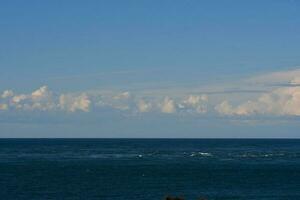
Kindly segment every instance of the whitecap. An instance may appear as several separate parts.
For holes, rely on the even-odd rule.
[[[198,156],[208,157],[212,156],[212,154],[207,152],[192,152],[190,155],[191,157]]]

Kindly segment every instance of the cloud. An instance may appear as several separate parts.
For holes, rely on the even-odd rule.
[[[13,104],[18,104],[22,101],[26,100],[27,99],[27,95],[23,94],[19,95],[17,95],[13,96],[12,101]]]
[[[149,112],[151,109],[152,108],[152,104],[149,102],[144,101],[146,100],[139,100],[138,104],[137,102],[137,107],[140,113],[141,112]]]
[[[15,93],[11,90],[5,90],[1,96],[3,98],[8,98],[13,96],[14,94]]]
[[[188,111],[194,111],[198,113],[206,113],[207,111],[207,106],[208,96],[206,95],[191,95],[184,99],[183,102],[178,106],[181,107],[183,109],[188,109]]]
[[[270,73],[242,80],[237,80],[220,85],[213,85],[197,87],[169,88],[162,88],[155,90],[147,89],[143,88],[130,91],[119,92],[120,90],[109,89],[84,91],[79,93],[64,93],[60,94],[54,93],[45,86],[39,88],[30,93],[24,94],[17,94],[11,90],[5,90],[1,95],[0,103],[1,110],[48,111],[61,111],[74,112],[79,111],[88,112],[95,107],[102,107],[108,110],[119,110],[123,112],[132,113],[138,112],[143,113],[149,112],[164,113],[175,113],[182,116],[181,114],[215,114],[230,116],[269,115],[284,116],[300,116],[300,69]],[[267,87],[270,83],[272,87]]]
[[[248,116],[253,115],[262,115],[285,116],[300,116],[300,86],[299,88],[300,80],[300,69],[296,69],[294,70],[282,71],[265,74],[250,78],[246,80],[246,83],[252,83],[261,84],[264,86],[256,85],[256,87],[262,87],[270,85],[273,86],[271,90],[265,92],[258,96],[253,98],[253,96],[249,95],[247,100],[241,101],[238,103],[231,103],[227,100],[222,101],[222,102],[215,106],[215,109],[219,114],[224,115]],[[230,97],[233,102],[238,102],[232,97],[228,96],[224,96],[225,99]]]
[[[161,112],[166,113],[174,113],[176,112],[176,108],[174,100],[170,99],[169,97],[165,97],[165,98],[162,103],[161,106]]]
[[[43,86],[38,89],[34,91],[30,94],[18,94],[11,96],[10,102],[10,106],[17,109],[30,110],[40,110],[44,111],[53,110],[57,107],[54,101],[51,90],[49,91],[47,86]]]
[[[124,92],[113,97],[113,99],[119,100],[120,99],[129,99],[131,95],[130,94],[128,91],[126,92]]]
[[[53,101],[55,101],[53,95],[51,91],[49,91],[47,86],[42,86],[31,94],[30,98],[31,102],[31,105],[27,106],[26,110],[27,109],[47,111],[48,110],[53,110],[57,109],[57,104]]]
[[[300,75],[300,69],[295,69],[293,70],[281,71],[269,73],[253,77],[249,79],[247,79],[247,82],[252,83],[265,84],[269,85],[267,84],[291,84],[291,83],[299,81]]]
[[[104,92],[104,93],[96,95],[96,98],[92,100],[96,101],[95,102],[95,105],[99,107],[104,107],[117,110],[126,111],[127,111],[133,108],[135,103],[133,98],[131,94],[127,91],[122,93],[116,92],[117,94],[111,91],[109,92]]]
[[[52,95],[50,91],[49,91],[47,86],[43,86],[41,87],[35,91],[33,93],[32,91],[31,98],[34,100],[40,100],[48,97]]]
[[[85,95],[84,93],[78,96],[77,96],[70,94],[62,94],[59,99],[59,107],[64,110],[71,112],[80,111],[88,112],[89,111],[91,102],[89,98],[86,94]]]
[[[229,104],[228,101],[224,101],[222,102],[216,106],[215,105],[215,110],[219,113],[223,115],[233,115],[234,111],[233,107],[231,107],[233,106]]]
[[[268,115],[291,116],[300,116],[300,87],[282,87],[284,88],[279,88],[272,91],[268,93],[261,95],[258,99],[254,100],[250,100],[242,103],[236,106],[233,106],[226,101],[224,101],[215,107],[217,112],[223,115],[237,115],[244,116],[257,114]]]
[[[208,96],[206,95],[200,95],[202,96],[196,95],[190,95],[186,101],[187,103],[193,105],[197,105],[199,102],[204,101],[208,101]]]
[[[9,108],[27,111],[39,110],[40,111],[50,111],[63,110],[67,111],[74,112],[78,110],[86,112],[89,111],[90,106],[91,102],[86,94],[82,94],[78,95],[72,94],[63,94],[59,96],[54,96],[52,92],[48,88],[47,86],[43,86],[29,94],[13,94],[13,92],[4,92],[6,99],[7,97],[8,104],[1,104],[3,110]]]

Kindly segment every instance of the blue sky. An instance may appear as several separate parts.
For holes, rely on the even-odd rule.
[[[300,2],[291,0],[281,1],[169,1],[30,1],[0,1],[0,137],[298,137],[300,109],[300,25]]]

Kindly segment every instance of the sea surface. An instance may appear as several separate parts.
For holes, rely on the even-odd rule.
[[[209,200],[300,200],[300,140],[275,139],[143,139],[0,139],[0,199],[7,200],[25,200],[67,199],[74,200],[78,199],[123,200],[161,200],[167,195],[182,196],[187,200],[196,200],[203,196]]]

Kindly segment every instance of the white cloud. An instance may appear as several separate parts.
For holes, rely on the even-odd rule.
[[[165,98],[162,103],[161,106],[161,112],[166,113],[174,113],[176,112],[176,108],[174,100],[170,99],[169,97],[165,97]]]
[[[250,101],[250,100],[235,106],[230,105],[227,101],[225,101],[215,107],[216,111],[224,115],[241,115],[241,116],[257,114],[270,115],[281,115],[300,116],[300,87],[282,87],[284,88],[279,88],[272,91],[268,93],[261,95],[258,99]]]
[[[295,115],[300,116],[300,87],[293,87],[289,88],[281,88],[274,91],[270,94],[265,97],[263,97],[259,100],[261,101],[269,104],[268,110],[271,110],[274,114],[285,115]]]
[[[49,91],[47,86],[43,86],[41,87],[37,90],[33,92],[32,91],[31,98],[34,100],[40,100],[51,96],[52,95],[50,91]]]
[[[185,104],[193,106],[197,105],[202,101],[207,101],[208,99],[207,95],[200,95],[202,96],[196,95],[191,95],[187,97],[184,101]]]
[[[232,105],[229,104],[228,101],[224,101],[222,102],[215,107],[215,110],[219,113],[225,115],[232,115],[233,113],[233,109]]]
[[[259,115],[291,116],[300,116],[300,87],[297,85],[300,84],[300,68],[295,70],[281,71],[262,75],[250,78],[246,80],[246,83],[256,83],[266,85],[270,84],[273,88],[268,92],[266,92],[259,96],[254,98],[248,95],[248,100],[243,101],[240,103],[236,103],[232,104],[227,101],[224,101],[216,106],[215,105],[215,109],[219,114],[224,115],[236,115],[240,116]],[[232,101],[234,101],[233,97],[228,96],[224,96],[224,98],[231,98]],[[256,85],[257,88],[262,86]],[[275,85],[277,88],[273,89]]]
[[[30,111],[32,110],[45,111],[66,111],[70,112],[81,111],[88,112],[93,105],[114,110],[114,109],[129,112],[139,112],[143,113],[150,112],[175,113],[181,114],[185,113],[190,114],[198,113],[203,114],[210,112],[209,108],[214,107],[216,112],[222,115],[236,115],[240,116],[261,115],[300,116],[300,81],[300,70],[296,70],[284,71],[266,74],[238,81],[238,80],[233,81],[226,84],[211,86],[201,86],[202,90],[196,87],[172,88],[164,88],[156,90],[150,89],[138,89],[132,94],[130,90],[122,92],[111,90],[90,90],[80,94],[76,93],[55,94],[49,90],[47,86],[43,86],[31,93],[25,94],[16,94],[11,90],[4,91],[1,95],[0,103],[2,110],[7,109],[14,110],[14,109]],[[194,95],[201,93],[209,94],[209,102],[207,95]],[[226,92],[234,90],[243,91],[234,93]],[[269,83],[272,87],[267,87]],[[262,91],[260,92],[250,92],[252,91]]]
[[[47,111],[56,109],[57,105],[54,102],[53,95],[52,97],[52,92],[48,90],[47,86],[43,86],[41,87],[30,94],[23,94],[17,95],[19,94],[14,95],[10,100],[11,104],[10,105],[15,108],[17,109],[30,110],[38,110]]]
[[[180,108],[183,109],[185,108],[189,110],[193,110],[197,112],[198,113],[206,113],[207,111],[207,106],[208,96],[206,95],[190,95],[180,104],[179,105]]]
[[[66,110],[71,112],[80,111],[88,112],[89,111],[91,102],[89,98],[86,94],[82,94],[78,96],[77,96],[70,94],[62,94],[59,99],[59,105],[61,109]]]
[[[17,104],[21,102],[22,101],[26,100],[27,99],[27,95],[23,94],[19,95],[17,95],[13,96],[12,101],[14,104]]]
[[[14,96],[12,92],[5,92],[5,95],[7,98],[10,97],[9,102],[9,104],[4,104],[3,109],[8,109],[9,106],[16,109],[21,110],[29,111],[36,110],[45,111],[64,110],[72,112],[79,110],[87,112],[89,110],[91,102],[86,94],[74,95],[76,94],[63,94],[59,96],[54,96],[52,92],[48,88],[47,86],[43,86],[29,94],[15,94]]]
[[[15,93],[11,90],[5,90],[1,96],[3,98],[8,98],[13,96],[14,94]]]
[[[49,91],[47,86],[42,86],[37,90],[31,93],[31,105],[27,105],[26,109],[31,110],[40,110],[45,111],[50,110],[54,110],[57,108],[57,104],[54,102],[54,98],[51,91]]]
[[[143,100],[139,100],[138,104],[137,102],[137,107],[140,113],[141,112],[149,112],[151,109],[152,108],[152,104],[149,102],[147,102]]]

